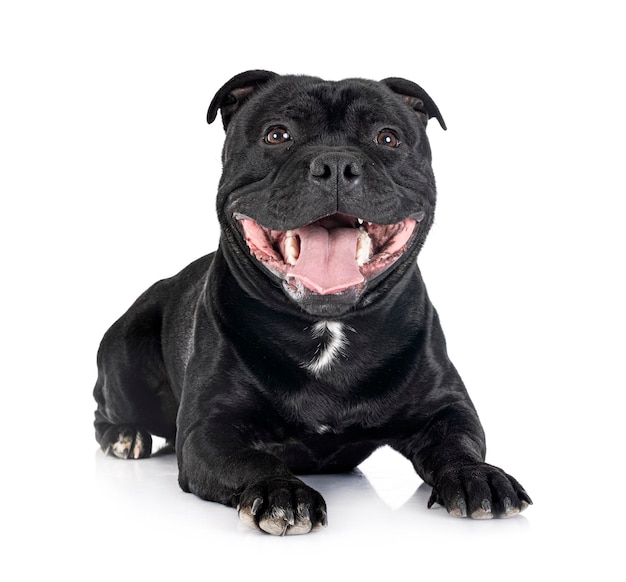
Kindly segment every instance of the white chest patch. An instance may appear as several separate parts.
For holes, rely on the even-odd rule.
[[[320,340],[314,356],[310,362],[305,364],[305,368],[310,371],[313,375],[318,376],[325,371],[329,370],[339,357],[345,354],[345,350],[348,344],[343,324],[335,321],[330,321],[324,320],[317,323],[312,327],[311,332],[313,337]]]

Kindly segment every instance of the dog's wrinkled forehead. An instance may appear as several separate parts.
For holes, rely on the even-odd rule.
[[[281,77],[254,92],[240,110],[233,115],[227,134],[227,141],[236,141],[240,146],[257,141],[262,133],[272,126],[285,126],[299,140],[312,138],[329,145],[343,145],[352,138],[356,139],[359,133],[377,124],[382,127],[391,126],[403,127],[406,131],[405,140],[413,142],[415,133],[420,130],[418,120],[413,118],[410,110],[387,89],[373,82],[353,81],[329,82],[314,78],[292,77]]]
[[[279,79],[262,90],[250,100],[248,117],[266,117],[269,122],[274,118],[283,116],[287,120],[315,123],[320,130],[335,128],[345,123],[360,124],[373,123],[382,119],[399,124],[407,124],[410,120],[410,111],[385,87],[377,83],[357,79],[332,82],[311,78],[287,77]]]
[[[315,120],[318,129],[323,130],[320,124],[335,129],[341,122],[363,124],[386,121],[406,126],[414,123],[418,129],[425,127],[429,118],[436,117],[445,130],[445,123],[435,103],[421,87],[410,81],[400,78],[388,78],[378,82],[362,79],[347,79],[340,81],[325,81],[316,77],[289,75],[281,76],[271,72],[255,70],[242,73],[232,78],[216,94],[209,108],[207,118],[210,124],[220,112],[226,130],[234,119],[238,125],[247,124],[251,121],[273,121],[282,116],[284,120],[303,121]]]

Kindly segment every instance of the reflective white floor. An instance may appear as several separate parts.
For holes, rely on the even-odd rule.
[[[293,578],[300,580],[336,580],[338,574],[361,580],[423,579],[426,575],[441,580],[456,580],[466,575],[489,580],[567,579],[572,574],[585,574],[596,580],[614,580],[617,542],[604,528],[592,533],[584,517],[569,518],[553,501],[549,488],[540,493],[540,500],[524,514],[513,519],[484,522],[454,519],[441,508],[426,509],[430,488],[420,481],[407,461],[389,449],[379,450],[357,472],[344,475],[303,477],[306,482],[324,494],[329,510],[329,528],[312,534],[280,538],[259,533],[240,523],[234,510],[183,493],[178,487],[175,457],[171,455],[136,461],[120,461],[94,450],[83,459],[51,461],[38,481],[29,481],[6,506],[13,543],[3,567],[13,564],[19,574],[4,580],[38,580],[53,572],[83,580],[216,580],[271,580]]]

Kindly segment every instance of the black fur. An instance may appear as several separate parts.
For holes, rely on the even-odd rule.
[[[429,117],[444,121],[432,99],[418,85],[399,78],[378,82],[355,79],[329,83],[313,77],[281,76],[265,71],[250,71],[233,78],[216,95],[207,114],[211,123],[220,109],[227,132],[217,206],[222,233],[219,249],[148,289],[106,333],[98,354],[99,375],[94,393],[98,406],[95,415],[96,437],[103,450],[119,457],[138,458],[150,455],[150,433],[175,442],[181,488],[201,497],[237,508],[242,521],[273,534],[302,533],[326,524],[326,507],[322,497],[294,474],[350,471],[382,445],[389,445],[404,454],[433,491],[430,503],[438,502],[457,516],[485,517],[514,515],[532,502],[520,485],[500,469],[485,463],[484,432],[460,377],[447,356],[444,336],[415,261],[433,219],[436,195],[425,128]],[[237,217],[244,215],[277,232],[297,228],[325,216],[353,216],[378,224],[392,224],[414,216],[418,225],[405,253],[390,267],[358,288],[327,296],[306,289],[296,295],[287,292],[284,282],[251,254]],[[306,366],[338,339],[332,329],[340,329],[342,342],[333,353],[332,364],[316,370]],[[287,126],[293,139],[271,146],[262,138],[273,125]],[[386,127],[400,134],[400,146],[393,148],[376,143],[376,133]]]

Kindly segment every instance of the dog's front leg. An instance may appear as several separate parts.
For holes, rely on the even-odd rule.
[[[183,489],[207,500],[215,501],[237,508],[239,517],[245,524],[274,535],[287,535],[307,533],[325,526],[327,522],[325,502],[321,495],[293,475],[282,461],[270,453],[255,449],[235,423],[226,424],[215,420],[198,423],[187,435],[177,451],[179,467],[179,483]]]
[[[484,462],[485,456],[484,434],[478,418],[470,401],[461,399],[438,410],[415,436],[401,444],[398,448],[413,464],[417,472],[433,489],[428,505],[429,509],[435,503],[444,506],[450,514],[459,517],[471,517],[475,519],[488,519],[494,517],[511,517],[525,509],[532,501],[521,485],[512,477],[499,468]]]

